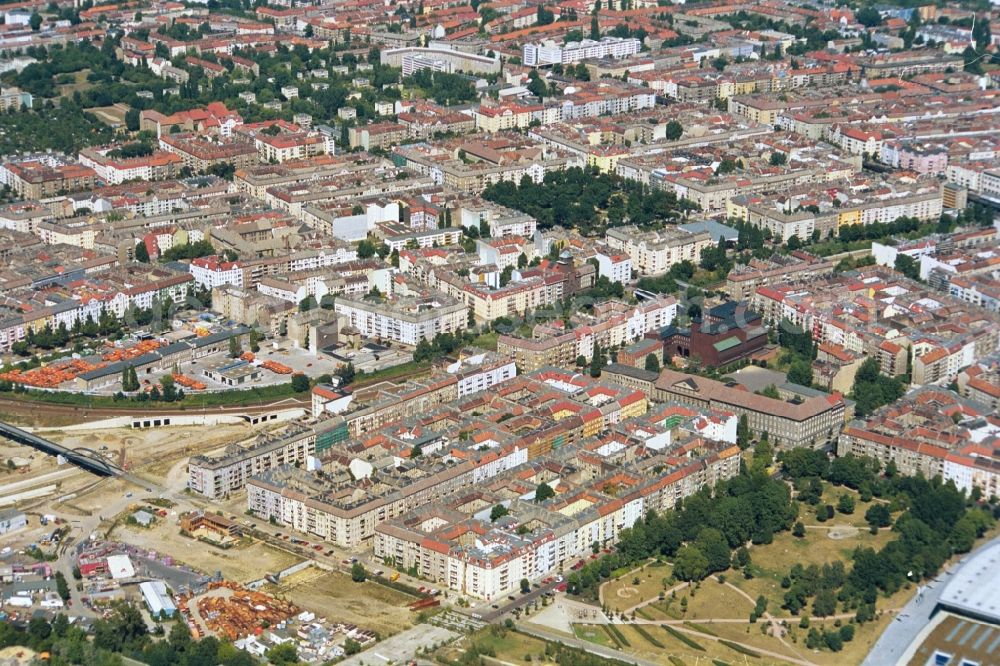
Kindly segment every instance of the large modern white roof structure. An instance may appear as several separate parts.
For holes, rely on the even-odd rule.
[[[939,603],[942,607],[958,614],[993,623],[1000,623],[1000,540],[996,540],[972,556],[958,568],[942,592]]]

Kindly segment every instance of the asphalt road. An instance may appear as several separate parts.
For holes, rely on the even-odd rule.
[[[549,584],[540,584],[538,588],[533,585],[530,592],[523,594],[518,591],[510,594],[516,599],[512,600],[507,596],[469,609],[454,608],[462,613],[479,615],[481,620],[492,624],[518,608],[522,608],[541,598],[547,592],[553,591],[560,583],[553,579]],[[493,603],[499,607],[493,608]]]

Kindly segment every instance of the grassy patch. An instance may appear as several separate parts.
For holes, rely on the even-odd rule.
[[[728,640],[721,639],[719,642],[729,648],[740,653],[755,658],[760,658],[760,653]]]
[[[663,629],[674,638],[691,648],[699,651],[704,652],[705,648],[695,641],[686,635],[669,626],[663,626]]]
[[[626,647],[631,647],[631,644],[617,627],[612,624],[605,625],[605,627],[614,640],[621,646]]]
[[[686,666],[686,662],[685,662],[679,657],[672,655],[668,655],[668,659],[673,666]]]
[[[607,632],[600,629],[598,625],[573,625],[573,633],[577,638],[607,647],[614,647],[615,645],[611,637]]]
[[[496,351],[499,333],[495,331],[490,331],[481,334],[474,339],[471,344],[477,347],[493,351]]]
[[[689,588],[685,591],[688,597],[687,611],[684,615],[685,618],[700,619],[741,619],[747,617],[753,608],[753,604],[737,593],[732,588],[718,583],[712,579],[708,579],[696,590]]]
[[[469,636],[473,645],[490,648],[497,659],[513,662],[521,662],[526,654],[544,654],[545,648],[545,641],[514,631],[495,631],[489,626]]]
[[[714,636],[718,636],[715,632],[704,626],[704,625],[693,622],[685,621],[684,625],[694,630],[707,635]]]
[[[653,645],[658,648],[664,648],[665,646],[648,632],[642,625],[636,625],[631,625],[634,630],[642,636],[645,640]]]

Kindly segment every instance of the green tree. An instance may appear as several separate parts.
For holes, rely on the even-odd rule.
[[[804,538],[806,533],[805,526],[801,521],[797,521],[793,527],[792,533],[794,537],[800,538]]]
[[[665,128],[665,138],[671,141],[675,141],[681,138],[683,134],[683,127],[680,122],[671,119],[667,124]]]
[[[68,584],[64,575],[60,572],[56,572],[55,577],[57,588],[57,592],[62,600],[66,601],[70,599],[70,592]]]
[[[819,617],[826,617],[834,614],[836,610],[836,597],[832,591],[824,588],[818,591],[814,600],[812,608],[812,615]]]
[[[526,578],[522,578],[520,582],[520,590],[522,594],[526,594],[530,592],[531,588],[529,580]]]
[[[555,491],[547,483],[543,482],[537,486],[535,493],[534,502],[539,503],[555,496]]]
[[[352,565],[351,572],[351,578],[353,582],[358,583],[364,582],[368,576],[364,566],[360,562],[356,562]]]
[[[673,573],[677,579],[685,581],[696,581],[701,580],[707,576],[708,572],[708,561],[704,554],[695,546],[690,545],[681,547],[675,556]]]
[[[871,6],[866,6],[855,13],[855,19],[862,25],[866,27],[874,27],[882,24],[882,17],[878,10]]]
[[[31,30],[36,32],[39,31],[43,21],[42,16],[36,11],[31,14],[29,19],[29,23]]]
[[[299,393],[309,391],[310,387],[310,382],[309,377],[302,373],[297,373],[292,376],[291,381],[291,387],[294,392]]]
[[[168,402],[172,402],[176,400],[178,396],[178,392],[176,387],[174,377],[170,374],[165,374],[160,378],[161,390],[161,394],[164,401]]]
[[[366,239],[359,242],[357,250],[358,257],[364,259],[374,257],[377,251],[376,244]]]
[[[909,278],[916,281],[920,281],[920,263],[911,256],[898,252],[894,264],[894,269]]]
[[[599,20],[596,14],[591,18],[590,35],[590,39],[597,41],[601,40],[601,34]]]
[[[871,527],[888,527],[891,523],[891,515],[888,506],[882,503],[876,503],[869,507],[865,514],[865,519]]]
[[[351,638],[347,638],[344,643],[343,646],[346,655],[348,656],[358,654],[361,650],[362,646],[359,642]]]
[[[127,130],[131,132],[135,132],[139,130],[140,126],[140,114],[138,109],[134,108],[129,108],[124,117],[124,120]]]
[[[650,372],[654,372],[659,373],[660,369],[660,363],[658,359],[656,354],[651,353],[646,356],[645,361],[645,370]]]
[[[265,656],[268,661],[276,666],[284,666],[298,663],[298,656],[296,646],[292,643],[283,643],[271,647],[266,651]]]
[[[747,415],[744,413],[739,417],[737,428],[737,442],[741,449],[745,449],[749,447],[752,441],[752,432],[750,428]]]
[[[232,336],[229,340],[229,358],[237,358],[242,354],[242,350],[237,336]]]
[[[847,515],[853,514],[855,507],[855,500],[850,494],[844,493],[839,496],[838,501],[837,508],[840,513]]]
[[[604,354],[599,344],[595,342],[593,354],[591,359],[590,370],[590,376],[595,378],[600,377],[603,368],[606,364]]]
[[[146,245],[144,241],[141,240],[136,244],[134,252],[135,260],[142,263],[149,263],[150,259]]]
[[[502,504],[497,504],[491,509],[490,518],[491,522],[494,522],[500,518],[509,514],[508,509]]]
[[[802,359],[797,359],[791,365],[787,374],[787,380],[791,383],[809,387],[812,383],[813,376],[811,364],[807,361]]]

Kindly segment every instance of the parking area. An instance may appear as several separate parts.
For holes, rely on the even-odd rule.
[[[415,656],[420,649],[442,645],[459,637],[459,633],[437,626],[423,624],[400,633],[358,654],[348,658],[340,663],[346,666],[371,666],[379,664],[398,663],[406,663]]]

